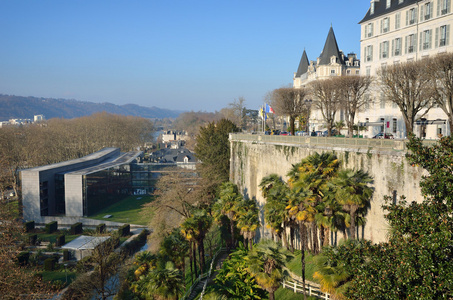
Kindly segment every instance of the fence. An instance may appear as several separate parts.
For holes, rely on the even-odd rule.
[[[314,296],[321,299],[330,299],[330,294],[322,292],[319,287],[306,283],[305,287],[306,293],[309,296]],[[291,289],[295,293],[303,293],[303,285],[299,283],[292,279],[288,280],[283,281],[283,288]]]
[[[206,278],[207,278],[203,286],[203,288],[200,299],[202,299],[202,297],[205,291],[208,281],[208,280],[211,275],[213,265],[218,254],[223,250],[225,250],[225,248],[220,248],[214,255],[212,259],[209,271],[205,273],[199,275],[199,277],[197,278],[189,289],[180,300],[184,300],[188,298],[192,292],[195,287],[197,287],[198,283],[202,280]]]

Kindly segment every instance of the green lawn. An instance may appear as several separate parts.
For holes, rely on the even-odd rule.
[[[52,234],[44,233],[37,233],[38,238],[42,240],[43,241],[54,243],[56,242],[56,238],[62,233],[50,233]],[[65,243],[67,243],[71,241],[80,236],[81,235],[65,235]]]
[[[295,293],[289,289],[286,289],[282,287],[276,291],[274,295],[275,299],[282,300],[298,300],[303,299],[303,294],[299,293]],[[307,297],[308,300],[312,300],[319,299],[313,296]]]
[[[64,270],[60,270],[62,271],[45,271],[41,272],[43,281],[46,281],[53,282],[58,280],[64,283],[70,283],[76,278],[77,274],[76,272],[72,272],[68,270],[67,274]]]
[[[98,213],[88,217],[93,219],[111,221],[118,222],[141,225],[148,225],[150,220],[148,216],[141,214],[140,213],[143,205],[151,202],[154,198],[148,195],[142,195],[138,196],[130,196],[102,210]],[[102,218],[106,215],[112,215],[112,217],[107,219]]]

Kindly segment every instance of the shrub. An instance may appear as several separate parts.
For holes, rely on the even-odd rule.
[[[29,245],[33,246],[36,245],[37,241],[37,234],[31,234],[27,237],[29,238],[28,242],[29,240]]]
[[[122,237],[126,236],[130,234],[130,224],[126,224],[122,225],[118,230],[120,238],[121,237]]]
[[[33,221],[29,221],[25,223],[24,226],[25,232],[31,232],[35,227],[35,222]]]
[[[83,231],[82,227],[82,223],[78,222],[79,223],[76,223],[72,225],[71,224],[70,230],[70,234],[72,235],[81,234]]]
[[[45,225],[45,229],[46,233],[52,233],[54,232],[58,229],[58,225],[57,221],[53,221],[53,222],[48,223]]]
[[[55,260],[52,258],[48,258],[44,260],[44,270],[48,271],[52,271],[54,270]]]
[[[68,249],[64,249],[63,252],[63,261],[68,261],[70,258],[70,254]]]
[[[96,231],[96,232],[100,234],[105,233],[106,229],[106,225],[103,223],[98,225],[97,224]]]
[[[28,251],[22,251],[24,252],[20,252],[17,257],[17,262],[20,266],[24,266],[27,265],[29,260],[30,254]]]
[[[62,235],[57,236],[56,241],[56,242],[55,246],[60,247],[65,244],[65,235],[62,234]]]

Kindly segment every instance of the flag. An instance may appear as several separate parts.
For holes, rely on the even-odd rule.
[[[265,112],[268,113],[274,113],[274,111],[272,107],[267,104],[265,104]]]
[[[262,108],[260,108],[259,113],[259,114],[265,121],[267,118],[267,114],[266,114],[264,109]]]

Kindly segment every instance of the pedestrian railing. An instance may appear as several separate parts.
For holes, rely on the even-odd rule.
[[[306,283],[305,285],[305,289],[306,295],[311,296],[313,296],[322,299],[330,299],[330,294],[322,292],[319,286],[313,286],[312,284]],[[303,285],[295,280],[293,279],[288,279],[290,280],[285,280],[283,283],[283,288],[291,289],[295,293],[303,293]]]

